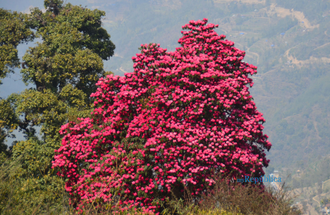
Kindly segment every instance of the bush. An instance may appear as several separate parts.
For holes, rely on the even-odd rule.
[[[20,176],[24,171],[21,167],[20,163],[22,162],[24,154],[23,154],[14,160],[11,158],[6,158],[0,167],[0,214],[62,214],[69,208],[68,201],[68,195],[64,189],[64,182],[60,183],[58,177],[52,177],[48,175],[43,176],[49,181],[41,182],[39,178],[35,178],[32,176],[21,178]],[[51,190],[46,188],[53,188]],[[58,186],[59,184],[63,186]]]

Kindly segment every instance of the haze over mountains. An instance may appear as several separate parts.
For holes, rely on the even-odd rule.
[[[307,186],[308,184],[326,180],[330,178],[329,154],[330,150],[330,70],[330,1],[326,0],[238,0],[138,0],[90,0],[86,1],[65,1],[71,3],[98,9],[106,12],[106,17],[103,21],[103,25],[110,35],[112,40],[116,46],[115,56],[105,63],[105,70],[113,72],[117,75],[123,76],[125,72],[133,72],[133,63],[131,59],[138,52],[141,44],[152,43],[159,43],[161,47],[173,52],[179,45],[177,41],[181,36],[182,26],[192,20],[208,18],[210,23],[219,24],[217,33],[226,35],[228,40],[232,40],[239,49],[246,51],[245,61],[258,67],[258,74],[252,77],[255,83],[250,92],[254,98],[259,111],[263,113],[266,121],[264,130],[273,146],[267,154],[271,162],[267,174],[278,168],[279,172],[294,173],[299,169],[303,172],[304,180],[295,187]],[[4,85],[0,87],[0,96],[5,97],[11,91],[18,89],[22,90],[26,86],[20,81],[14,82],[12,78],[20,76],[18,74],[3,80]],[[19,46],[19,54],[24,54],[28,45]],[[43,8],[42,1],[31,5]],[[5,9],[15,10],[8,2]]]

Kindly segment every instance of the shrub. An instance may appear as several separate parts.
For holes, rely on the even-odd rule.
[[[218,36],[214,29],[217,25],[207,24],[207,18],[202,21],[191,21],[182,28],[190,30],[182,32],[183,36],[178,42],[182,45],[171,53],[157,44],[141,45],[141,53],[132,58],[134,62],[134,72],[121,77],[110,75],[99,80],[97,91],[91,95],[96,98],[94,110],[89,118],[79,118],[77,122],[71,122],[63,126],[60,132],[65,135],[62,141],[62,145],[56,152],[53,168],[57,167],[61,169],[59,175],[66,178],[66,189],[70,195],[70,204],[82,211],[84,202],[93,202],[106,203],[114,199],[123,209],[136,206],[147,211],[161,212],[164,208],[160,202],[170,199],[170,191],[178,198],[183,197],[183,191],[186,187],[196,199],[204,192],[206,185],[211,186],[216,182],[209,177],[216,172],[234,177],[260,177],[264,175],[262,167],[267,166],[270,160],[266,160],[264,150],[270,150],[271,144],[262,131],[265,120],[257,110],[249,91],[248,85],[253,86],[252,78],[247,77],[256,73],[256,67],[242,61],[246,53],[234,47],[234,43],[225,39],[224,35]]]

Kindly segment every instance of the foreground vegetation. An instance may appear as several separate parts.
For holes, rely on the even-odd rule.
[[[220,175],[215,175],[214,179],[217,183],[213,189],[209,189],[202,195],[201,200],[195,201],[190,194],[186,191],[183,199],[175,199],[175,196],[173,195],[172,201],[167,201],[162,203],[163,210],[162,214],[220,214],[224,215],[245,214],[301,214],[301,212],[297,207],[292,205],[293,201],[293,197],[289,197],[284,184],[280,192],[275,192],[272,188],[267,188],[263,191],[251,184],[244,186],[239,183],[232,183],[228,185],[226,178],[221,178]],[[28,197],[34,199],[34,207],[29,207],[29,204],[24,204],[27,197],[25,196],[18,198],[21,191],[25,189],[32,189],[36,186],[40,186],[37,181],[31,180],[30,187],[23,187],[19,180],[14,178],[18,170],[14,163],[8,159],[2,159],[2,164],[0,168],[0,179],[2,183],[0,185],[0,214],[77,214],[75,208],[69,205],[69,196],[64,189],[51,190],[39,193],[40,195]],[[116,204],[119,200],[105,204],[99,203],[97,199],[93,204],[86,204],[85,209],[81,214],[143,214],[139,209],[133,208],[127,211],[118,212],[116,209]],[[58,198],[56,202],[62,202],[56,206],[51,203],[47,202],[46,192],[52,192]],[[229,189],[234,184],[235,190]]]

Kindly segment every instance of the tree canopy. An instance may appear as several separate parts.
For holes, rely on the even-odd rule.
[[[42,42],[38,42],[37,46],[29,48],[23,57],[21,75],[27,86],[30,82],[35,86],[18,94],[12,94],[6,99],[0,100],[1,110],[0,126],[3,136],[8,136],[11,129],[19,128],[25,135],[26,140],[16,142],[11,151],[11,159],[16,165],[8,180],[15,180],[18,184],[15,191],[15,198],[19,207],[27,209],[26,213],[30,213],[28,208],[41,202],[53,203],[52,208],[61,200],[59,192],[63,187],[63,182],[50,167],[54,156],[54,150],[60,147],[62,137],[59,133],[59,129],[64,123],[75,120],[79,117],[85,117],[89,115],[93,101],[89,95],[96,90],[95,83],[107,74],[113,74],[103,70],[103,60],[108,60],[114,53],[115,46],[110,39],[110,35],[101,25],[101,18],[105,16],[105,12],[66,4],[59,0],[45,0],[44,4],[46,9],[44,13],[38,8],[32,8],[30,14],[24,14],[1,9],[1,45],[0,49],[7,52],[1,52],[0,70],[3,78],[13,66],[19,66],[16,47],[19,43],[41,37]],[[41,128],[41,139],[36,135],[37,127]],[[43,206],[40,210],[47,210]]]

